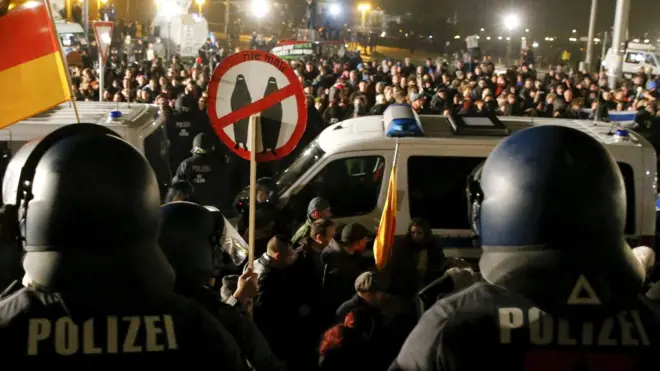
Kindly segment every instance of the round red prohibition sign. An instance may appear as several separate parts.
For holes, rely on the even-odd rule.
[[[285,157],[293,151],[304,134],[307,118],[306,98],[301,84],[293,69],[284,61],[272,54],[262,51],[250,50],[235,54],[227,58],[215,69],[208,87],[208,115],[215,133],[226,146],[240,157],[246,160],[250,160],[250,152],[246,149],[240,148],[236,140],[232,138],[225,132],[225,128],[249,117],[262,112],[290,97],[295,97],[295,107],[297,118],[296,124],[291,135],[284,144],[277,148],[271,148],[272,151],[257,153],[256,158],[257,162],[264,162],[273,161]],[[274,72],[273,67],[277,68],[277,74],[284,76],[288,84],[283,87],[269,93],[263,97],[237,109],[229,109],[225,112],[218,112],[217,104],[218,100],[229,100],[232,95],[232,91],[236,89],[237,81],[224,77],[231,69],[244,63],[255,62],[241,74],[245,80],[263,80],[264,83],[268,82],[268,71]],[[288,108],[289,113],[293,114],[292,109]],[[260,64],[264,64],[260,69]]]

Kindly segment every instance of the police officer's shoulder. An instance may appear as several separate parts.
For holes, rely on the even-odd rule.
[[[42,293],[30,287],[22,287],[1,300],[0,303],[0,327],[6,327],[11,325],[15,321],[25,316],[29,316],[35,300],[42,302],[48,301],[47,294]]]

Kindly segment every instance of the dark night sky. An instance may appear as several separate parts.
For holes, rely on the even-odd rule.
[[[515,10],[519,13],[523,20],[522,28],[529,28],[535,38],[547,36],[569,37],[572,29],[577,29],[579,35],[586,35],[588,27],[591,0],[375,0],[375,4],[380,4],[387,12],[396,13],[410,11],[414,13],[422,11],[426,14],[432,12],[437,15],[439,21],[451,16],[457,11],[459,23],[458,30],[463,33],[476,32],[482,27],[492,30],[491,36],[496,34],[497,24],[503,16],[511,10]],[[648,32],[652,38],[660,38],[660,23],[657,18],[660,13],[660,0],[632,0],[632,6],[630,28],[631,36],[641,36],[643,32]],[[597,32],[604,31],[612,26],[614,16],[616,0],[599,0]]]

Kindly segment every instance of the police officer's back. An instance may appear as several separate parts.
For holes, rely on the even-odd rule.
[[[199,303],[223,323],[237,342],[242,353],[257,370],[269,371],[279,371],[281,368],[277,359],[252,320],[238,309],[236,300],[230,305],[222,302],[219,292],[213,289],[215,278],[219,270],[218,257],[221,253],[219,245],[224,228],[224,216],[219,212],[213,212],[201,205],[189,202],[173,202],[161,206],[162,224],[159,243],[176,273],[175,291]],[[257,274],[244,272],[244,277],[254,280],[254,290],[256,291]],[[248,293],[243,289],[239,288],[233,295],[234,300]]]
[[[195,303],[173,293],[174,273],[157,245],[159,222],[159,191],[156,178],[147,161],[138,151],[111,131],[97,125],[77,124],[61,128],[42,139],[28,142],[13,158],[5,175],[3,186],[4,213],[15,213],[14,223],[2,226],[3,233],[20,224],[20,241],[26,252],[23,263],[29,285],[16,291],[0,302],[0,356],[7,367],[14,369],[117,369],[128,366],[137,367],[194,368],[202,359],[230,369],[243,369],[237,346],[221,324]]]
[[[178,97],[175,105],[175,109],[166,123],[166,129],[168,138],[170,142],[170,162],[173,173],[179,164],[188,157],[191,146],[196,135],[206,130],[204,122],[200,122],[196,111],[196,107],[183,99],[183,97]]]
[[[479,267],[487,283],[478,283],[448,298],[440,300],[426,312],[408,339],[390,370],[642,370],[657,368],[659,316],[640,293],[644,273],[624,240],[626,209],[625,186],[617,164],[604,147],[586,134],[570,128],[554,126],[538,126],[519,132],[506,139],[494,150],[469,186],[471,218],[484,250]]]
[[[182,162],[177,169],[174,181],[186,181],[193,185],[193,198],[202,205],[211,205],[216,207],[221,210],[227,207],[229,198],[228,189],[229,182],[226,164],[222,162],[224,157],[219,158],[214,154],[215,146],[215,142],[210,134],[206,133],[201,133],[196,135],[193,142],[192,151],[193,155]]]

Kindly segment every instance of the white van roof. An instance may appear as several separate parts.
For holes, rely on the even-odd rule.
[[[336,153],[366,150],[394,149],[395,139],[385,135],[385,126],[382,116],[365,116],[344,121],[333,125],[325,129],[319,136],[319,145],[326,152]],[[558,125],[572,127],[588,134],[607,146],[620,146],[652,148],[651,144],[642,137],[634,133],[630,133],[630,140],[617,142],[612,134],[617,128],[610,123],[581,120],[556,119],[552,118],[512,117],[498,117],[511,133],[536,125]],[[417,137],[399,138],[399,142],[413,145],[435,143],[440,144],[488,145],[495,147],[504,137],[492,136],[466,136],[454,134],[448,121],[448,117],[440,115],[421,115],[420,118],[424,132],[424,137]]]
[[[81,25],[77,23],[67,22],[55,22],[56,31],[60,34],[65,33],[84,33],[84,30]]]
[[[77,102],[81,122],[99,124],[107,127],[125,137],[125,129],[139,128],[152,123],[160,109],[155,105],[132,103],[125,103],[99,102]],[[0,141],[27,141],[43,135],[59,128],[77,122],[73,106],[69,101],[50,110],[32,117],[0,130]],[[121,110],[125,124],[113,122],[107,123],[109,113],[115,110]]]

